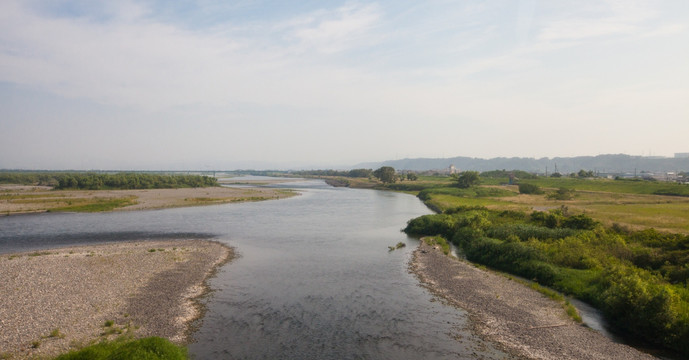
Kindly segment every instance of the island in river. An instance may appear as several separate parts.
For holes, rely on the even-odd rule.
[[[282,189],[260,188],[205,187],[195,188],[151,189],[119,190],[55,190],[47,186],[9,185],[0,185],[0,216],[25,213],[33,213],[51,211],[69,211],[82,212],[142,210],[205,205],[252,201],[256,201],[286,198],[297,194],[293,191]]]

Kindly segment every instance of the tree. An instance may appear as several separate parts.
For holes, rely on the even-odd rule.
[[[396,179],[396,172],[394,168],[388,166],[384,166],[372,172],[374,173],[372,174],[377,178],[384,183],[394,183]]]
[[[578,172],[577,176],[581,178],[587,178],[594,177],[594,175],[593,171],[587,171],[582,169]]]
[[[534,184],[526,183],[522,183],[518,184],[519,193],[522,194],[543,194],[543,193],[542,189],[538,186]]]
[[[415,173],[408,173],[407,176],[407,180],[411,181],[415,181],[419,178],[418,177]]]
[[[477,185],[480,181],[479,172],[475,171],[464,171],[458,176],[457,181],[457,186],[460,188],[468,188],[474,185]]]

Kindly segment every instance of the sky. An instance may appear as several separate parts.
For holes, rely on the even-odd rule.
[[[0,5],[0,169],[84,169],[165,170],[345,168],[363,162],[422,157],[550,157],[624,153],[633,155],[672,156],[677,152],[689,152],[689,1],[582,0],[392,1],[276,1],[146,0],[142,1],[44,0],[1,0]]]

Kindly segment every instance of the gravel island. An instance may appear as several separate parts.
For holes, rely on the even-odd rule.
[[[3,254],[0,259],[0,358],[18,359],[53,356],[107,338],[111,339],[127,331],[137,337],[158,336],[180,343],[187,341],[191,322],[202,315],[203,308],[194,300],[208,291],[206,281],[220,265],[232,259],[234,255],[232,249],[217,242],[202,240],[167,240],[163,241],[128,242],[102,245],[84,246],[15,254]]]

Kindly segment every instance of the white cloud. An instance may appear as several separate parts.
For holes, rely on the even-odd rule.
[[[570,6],[560,10],[553,20],[548,21],[543,27],[539,38],[547,41],[576,40],[615,35],[636,35],[646,30],[645,25],[657,17],[658,13],[650,3],[643,1],[629,1],[610,0],[606,1],[596,1],[592,2],[584,1],[574,6]]]
[[[332,12],[321,12],[311,16],[307,20],[299,22],[292,32],[293,36],[298,39],[302,45],[326,53],[334,53],[351,47],[363,42],[369,42],[369,30],[375,26],[380,17],[378,7],[374,5],[360,5],[350,4],[339,8]]]

